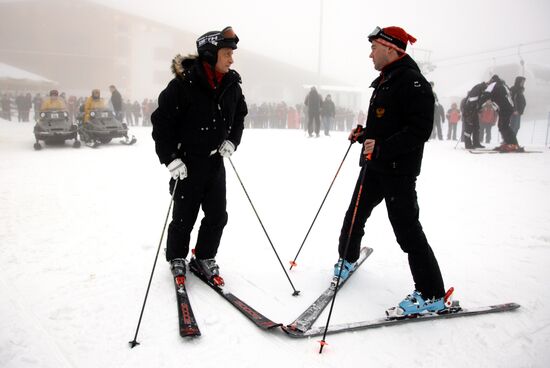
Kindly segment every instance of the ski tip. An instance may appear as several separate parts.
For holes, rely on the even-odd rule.
[[[129,342],[130,348],[134,348],[136,346],[141,344],[135,340],[134,340]]]
[[[513,302],[508,303],[504,304],[510,309],[508,310],[514,310],[520,308],[521,306],[520,304]]]

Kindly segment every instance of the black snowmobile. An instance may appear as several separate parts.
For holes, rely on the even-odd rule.
[[[39,150],[43,148],[39,142],[41,139],[46,145],[57,144],[62,144],[67,140],[74,139],[73,147],[78,149],[82,143],[78,140],[77,131],[77,126],[70,121],[68,111],[64,110],[48,110],[40,112],[34,129],[34,133],[36,141],[34,145],[34,150]]]
[[[81,140],[85,142],[87,145],[95,148],[101,144],[106,144],[110,142],[115,138],[124,138],[119,143],[130,145],[136,143],[137,139],[133,135],[129,138],[127,124],[121,122],[117,120],[113,111],[107,108],[98,108],[90,111],[90,118],[88,122],[84,123],[83,120],[84,115],[82,112],[78,115],[77,120],[79,124],[78,132]]]

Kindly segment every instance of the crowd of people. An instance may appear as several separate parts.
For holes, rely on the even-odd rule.
[[[349,131],[360,119],[364,123],[365,114],[361,111],[355,112],[351,109],[338,106],[335,106],[329,94],[325,98],[322,105],[319,110],[310,115],[308,107],[305,103],[303,104],[290,105],[285,102],[274,103],[264,102],[260,104],[253,103],[248,107],[249,111],[245,119],[245,128],[260,129],[273,128],[280,129],[301,129],[307,132],[309,137],[315,136],[320,137],[321,127],[325,136],[329,136],[331,131]],[[310,116],[313,118],[310,122]],[[311,126],[311,133],[309,130]]]
[[[46,94],[39,92],[34,92],[34,97],[31,92],[20,93],[22,92],[0,92],[0,118],[10,121],[15,120],[19,122],[30,122],[31,111],[33,112],[34,120],[37,120],[43,104],[51,98],[51,91]],[[151,122],[150,118],[152,113],[157,107],[157,103],[155,99],[146,98],[141,103],[136,100],[132,102],[128,99],[124,100],[114,85],[109,86],[111,92],[111,96],[109,100],[109,105],[115,112],[119,120],[125,122],[129,126],[150,126]],[[71,95],[67,96],[65,92],[58,93],[58,90],[52,90],[65,104],[70,120],[74,120],[81,106],[84,106],[88,97]]]
[[[517,136],[521,123],[521,119],[526,107],[526,99],[524,94],[526,77],[520,76],[516,77],[513,86],[509,88],[505,81],[497,75],[493,75],[488,82],[483,81],[475,85],[460,102],[460,109],[455,101],[446,114],[435,93],[434,118],[431,139],[443,140],[442,127],[446,117],[448,123],[447,140],[457,140],[456,132],[458,123],[462,119],[462,131],[459,138],[465,145],[467,149],[485,148],[482,143],[487,144],[491,142],[492,134],[492,128],[497,125],[502,138],[502,144],[496,148],[501,151],[520,151],[524,148],[518,145]]]

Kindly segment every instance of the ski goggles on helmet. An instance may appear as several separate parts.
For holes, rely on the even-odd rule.
[[[199,38],[196,43],[199,49],[207,44],[210,44],[214,46],[218,49],[222,48],[226,48],[236,49],[239,39],[230,25],[219,32],[209,32]]]

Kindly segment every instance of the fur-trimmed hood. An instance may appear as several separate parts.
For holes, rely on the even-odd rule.
[[[172,73],[177,77],[182,78],[185,72],[189,70],[194,63],[198,60],[198,55],[192,55],[190,54],[184,57],[180,53],[173,58],[171,66]]]
[[[182,80],[188,76],[193,66],[200,62],[199,56],[190,54],[184,57],[180,53],[172,59],[171,69],[175,77]],[[231,68],[227,74],[231,81],[237,81],[238,83],[242,83],[239,73],[232,69]]]

